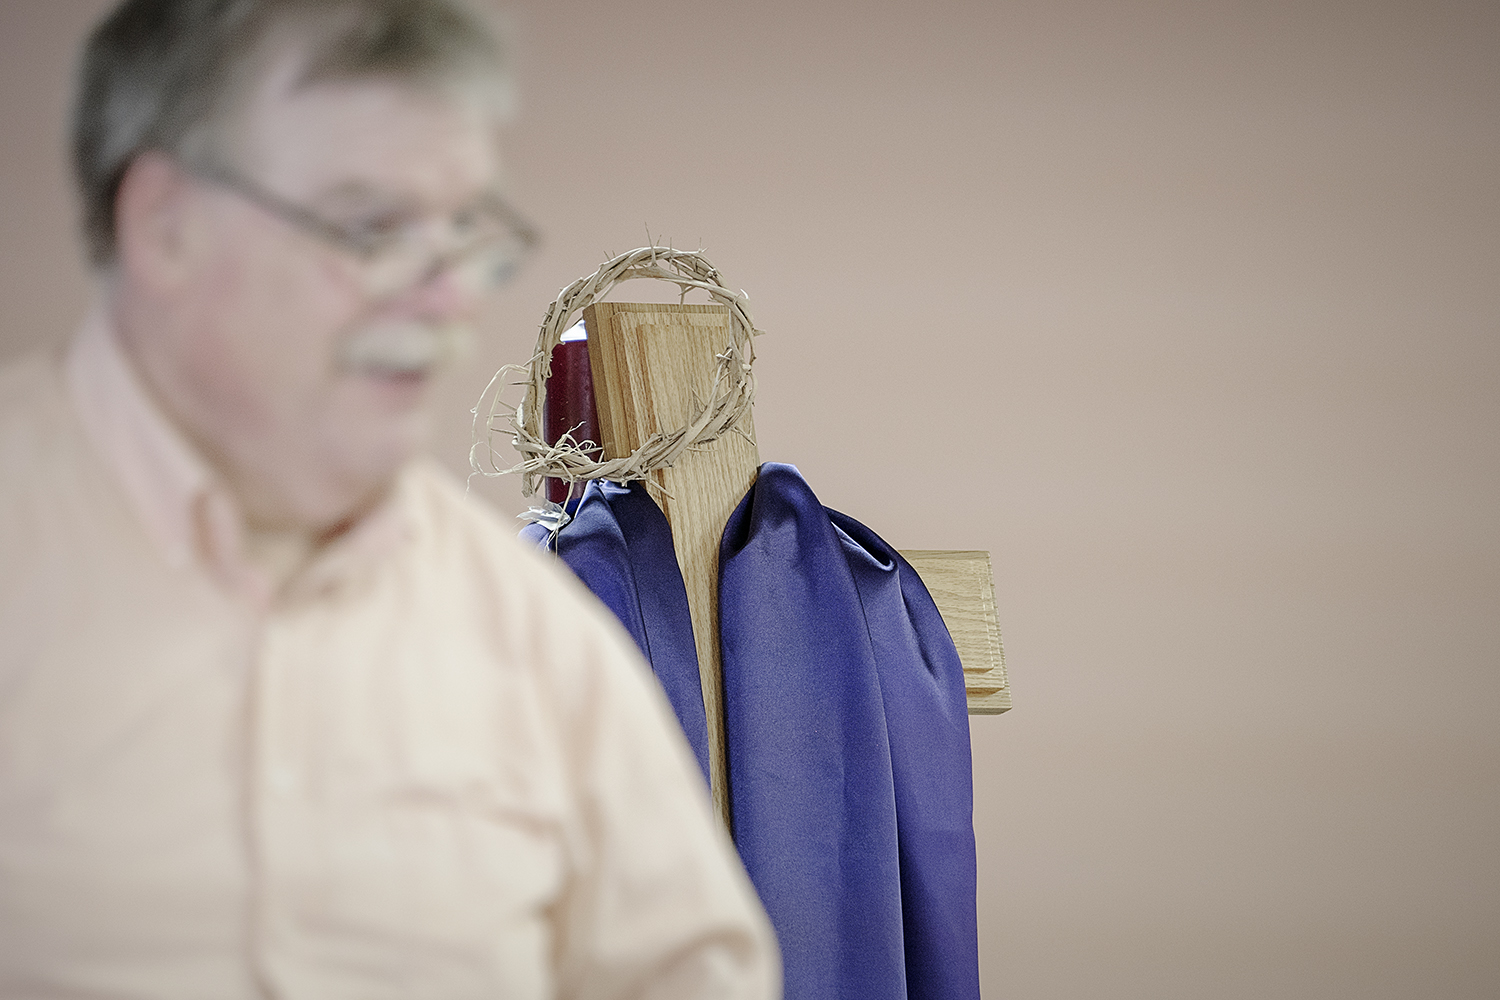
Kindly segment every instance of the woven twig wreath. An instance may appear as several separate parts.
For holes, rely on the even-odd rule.
[[[654,246],[629,251],[603,264],[596,272],[567,286],[549,307],[542,322],[535,353],[525,366],[506,366],[495,374],[475,410],[475,441],[470,453],[473,470],[487,476],[520,473],[524,496],[533,496],[542,478],[551,477],[570,482],[603,478],[619,482],[646,480],[651,471],[671,467],[685,452],[712,442],[736,429],[741,418],[752,408],[755,391],[752,338],[758,334],[749,315],[745,293],[731,290],[702,253]],[[730,309],[734,341],[716,356],[719,362],[707,401],[682,429],[654,434],[630,455],[599,462],[590,452],[599,449],[599,442],[575,440],[570,432],[550,445],[542,439],[541,421],[552,352],[579,313],[606,295],[618,282],[647,277],[676,284],[684,295],[699,288]],[[508,427],[521,462],[508,468],[498,468],[492,435]],[[505,376],[512,373],[525,376],[523,395],[514,407],[501,400]]]

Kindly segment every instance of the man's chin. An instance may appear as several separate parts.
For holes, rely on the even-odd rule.
[[[376,480],[393,474],[425,448],[430,436],[431,416],[426,400],[431,379],[427,374],[364,375],[350,378],[333,421],[325,424],[329,437],[325,446],[330,459],[363,479]]]

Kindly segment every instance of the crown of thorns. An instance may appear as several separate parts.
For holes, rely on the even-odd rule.
[[[495,373],[475,409],[475,440],[471,452],[471,465],[477,473],[490,476],[520,473],[524,496],[533,496],[542,478],[551,477],[570,483],[604,478],[619,482],[646,480],[652,470],[671,467],[681,455],[736,430],[740,419],[751,409],[755,395],[753,337],[759,334],[750,317],[745,293],[728,288],[717,269],[699,252],[652,246],[630,251],[604,263],[597,271],[568,285],[548,308],[540,327],[535,353],[527,364],[506,366]],[[717,355],[718,364],[707,400],[682,429],[653,434],[628,456],[598,461],[599,442],[575,439],[571,431],[550,444],[543,439],[541,423],[552,352],[579,313],[606,295],[617,284],[642,277],[677,284],[683,296],[698,288],[729,308],[734,340]],[[493,435],[508,430],[521,461],[507,468],[497,466]],[[525,386],[519,403],[510,406],[500,398],[508,384]],[[507,382],[506,375],[524,375],[523,381]]]

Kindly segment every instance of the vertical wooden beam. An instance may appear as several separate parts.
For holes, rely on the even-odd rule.
[[[709,398],[719,353],[735,339],[727,306],[597,303],[584,310],[599,427],[606,459],[627,455],[655,433],[673,431],[686,425]],[[730,821],[718,620],[719,545],[727,519],[755,481],[759,463],[750,414],[738,425],[744,436],[732,433],[705,447],[685,454],[674,467],[651,474],[662,491],[650,491],[667,516],[688,596],[707,720],[711,783],[715,805],[727,829]]]

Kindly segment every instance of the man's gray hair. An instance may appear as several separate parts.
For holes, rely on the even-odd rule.
[[[304,50],[300,82],[383,77],[425,83],[467,76],[490,79],[502,94],[508,86],[505,47],[494,26],[461,0],[126,0],[95,28],[84,49],[79,71],[72,132],[74,169],[82,200],[83,226],[91,262],[105,268],[115,259],[115,199],[122,177],[133,158],[150,149],[181,155],[186,144],[230,111],[246,82],[243,77],[273,30],[291,26]]]

